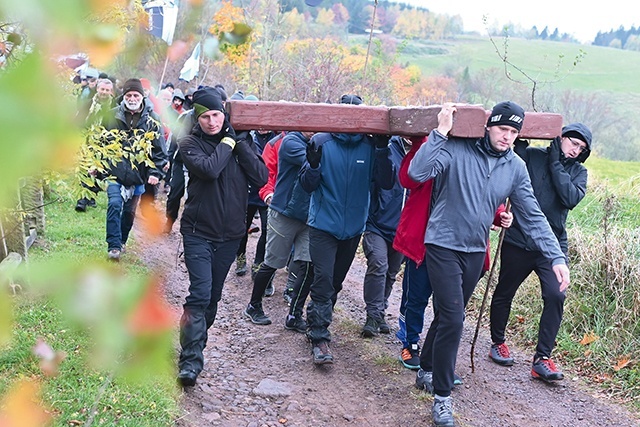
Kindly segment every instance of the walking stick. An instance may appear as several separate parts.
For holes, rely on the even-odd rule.
[[[470,355],[472,373],[475,373],[474,356],[475,346],[478,336],[482,318],[494,273],[498,258],[499,258],[506,228],[502,228],[499,237],[498,243],[487,281],[486,287],[483,298],[478,315],[478,317],[474,335],[471,346]],[[507,201],[505,212],[509,212],[510,208],[510,201]]]

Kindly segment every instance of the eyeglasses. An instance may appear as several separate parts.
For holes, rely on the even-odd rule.
[[[571,143],[573,147],[579,149],[581,153],[582,152],[586,151],[588,148],[586,144],[584,142],[578,141],[575,140],[570,137],[566,137]]]

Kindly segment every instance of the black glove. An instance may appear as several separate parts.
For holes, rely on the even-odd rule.
[[[318,169],[322,155],[322,146],[315,147],[313,143],[308,143],[306,150],[306,157],[309,164],[313,169]]]
[[[235,137],[236,142],[240,143],[242,141],[249,141],[251,138],[250,133],[247,131],[241,131],[237,133]]]
[[[561,147],[560,149],[561,141],[561,137],[556,137],[551,143],[548,150],[548,160],[549,164],[551,164],[561,160]]]
[[[378,134],[374,134],[373,136],[372,134],[372,139],[376,148],[384,148],[388,147],[389,140],[391,137],[390,135]]]
[[[235,142],[236,138],[237,140],[235,131],[231,125],[227,120],[226,117],[223,123],[222,130],[221,132],[223,137],[228,137],[234,140]]]

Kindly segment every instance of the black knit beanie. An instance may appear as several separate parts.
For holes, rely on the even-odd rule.
[[[141,79],[134,78],[127,80],[123,85],[122,90],[123,88],[123,94],[125,94],[131,91],[136,91],[140,93],[140,94],[144,96],[145,95],[144,90],[144,89],[140,80]]]
[[[364,102],[360,96],[352,94],[346,94],[341,97],[340,102],[342,104],[360,105]]]
[[[216,110],[224,112],[224,105],[219,92],[215,88],[208,87],[197,91],[193,94],[192,101],[196,116],[197,117],[210,110]]]
[[[510,101],[505,101],[495,105],[490,115],[486,125],[487,127],[501,125],[507,125],[512,127],[519,131],[521,130],[525,115],[524,109],[517,104]]]

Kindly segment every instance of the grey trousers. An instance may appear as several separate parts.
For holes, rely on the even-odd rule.
[[[388,303],[388,298],[391,293],[394,282],[403,260],[403,254],[393,249],[392,244],[377,233],[366,231],[363,235],[362,243],[365,256],[367,260],[367,268],[364,279],[363,290],[363,296],[366,307],[367,315],[372,317],[377,321],[382,320]]]

